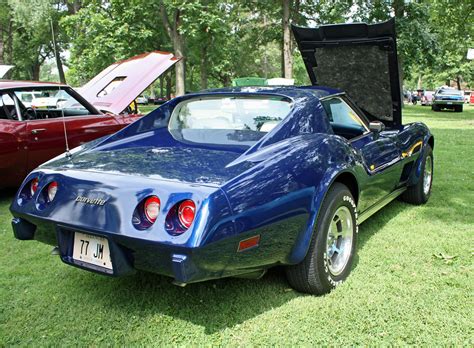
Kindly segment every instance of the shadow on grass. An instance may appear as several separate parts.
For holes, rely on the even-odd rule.
[[[290,289],[280,268],[274,268],[269,271],[266,276],[259,280],[251,280],[228,278],[187,285],[183,288],[172,285],[169,278],[153,274],[141,272],[129,277],[107,279],[102,276],[85,273],[80,275],[80,289],[74,289],[70,296],[77,296],[77,293],[86,293],[88,298],[96,304],[102,306],[113,315],[124,316],[135,316],[140,318],[169,316],[203,327],[206,334],[211,334],[224,329],[233,327],[266,312],[279,307],[293,299],[304,295]]]

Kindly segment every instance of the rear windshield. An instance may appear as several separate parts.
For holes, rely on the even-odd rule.
[[[453,89],[440,89],[438,92],[438,94],[445,95],[462,95],[462,91]]]
[[[196,143],[242,145],[252,145],[282,121],[290,113],[291,103],[287,98],[276,96],[212,96],[214,97],[196,98],[184,101],[177,105],[172,114],[169,125],[170,132],[178,139]]]

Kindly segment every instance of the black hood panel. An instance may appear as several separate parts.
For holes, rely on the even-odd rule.
[[[313,85],[322,85],[339,89],[347,93],[366,114],[370,120],[379,120],[390,126],[400,125],[402,102],[396,42],[395,22],[392,18],[390,21],[370,25],[362,23],[326,25],[314,28],[307,28],[292,26],[293,33],[306,66],[310,78]]]

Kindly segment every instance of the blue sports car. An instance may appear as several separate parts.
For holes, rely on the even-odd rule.
[[[359,224],[397,197],[414,204],[424,204],[430,196],[433,174],[433,156],[434,138],[423,123],[401,124],[402,103],[399,79],[394,23],[390,21],[371,25],[360,23],[307,28],[293,27],[293,31],[313,85],[308,87],[243,87],[202,92],[175,98],[118,133],[86,144],[40,166],[25,179],[11,205],[13,231],[17,239],[36,240],[57,246],[61,260],[70,265],[104,274],[117,276],[143,270],[169,276],[179,285],[229,276],[259,277],[271,266],[284,265],[290,285],[299,291],[315,294],[326,293],[346,279],[350,272],[354,258]]]

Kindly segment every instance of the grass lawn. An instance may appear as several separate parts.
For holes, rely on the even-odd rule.
[[[281,270],[274,269],[261,280],[226,279],[190,285],[184,288],[173,286],[167,278],[143,273],[124,278],[109,278],[67,266],[50,253],[51,247],[32,241],[24,242],[15,240],[12,236],[8,206],[14,192],[0,193],[0,346],[20,345],[156,345],[169,344],[192,345],[278,345],[323,344],[328,345],[378,344],[474,345],[473,304],[474,212],[474,107],[466,106],[464,113],[442,112],[434,113],[427,107],[409,106],[404,109],[404,122],[422,121],[429,125],[435,136],[435,175],[431,200],[424,206],[411,206],[396,200],[360,226],[358,257],[349,280],[325,297],[317,297],[300,294],[290,289]]]

